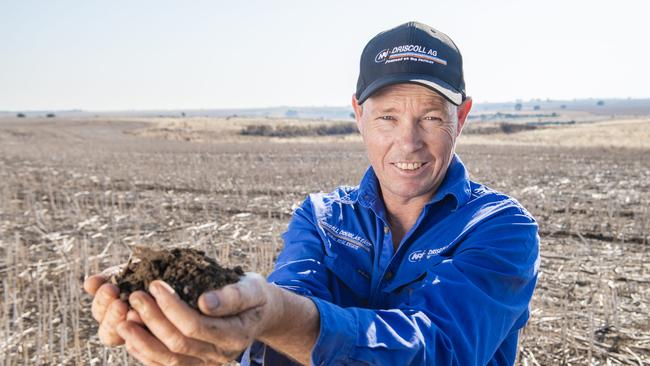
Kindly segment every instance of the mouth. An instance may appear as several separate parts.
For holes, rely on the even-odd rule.
[[[402,171],[410,172],[414,172],[419,170],[427,164],[429,164],[426,162],[396,162],[391,164],[395,166],[395,167]]]

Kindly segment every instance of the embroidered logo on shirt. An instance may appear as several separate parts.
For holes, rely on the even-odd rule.
[[[423,249],[414,251],[409,254],[408,259],[411,262],[416,262],[420,261],[424,259],[429,259],[434,256],[438,255],[449,247],[451,243],[440,248],[430,249]]]
[[[351,248],[357,250],[360,248],[368,252],[370,251],[371,243],[366,239],[360,236],[342,229],[334,226],[324,221],[320,221],[320,223],[323,228],[333,241],[337,243]]]

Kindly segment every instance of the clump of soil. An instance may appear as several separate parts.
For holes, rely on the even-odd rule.
[[[197,301],[200,295],[206,291],[220,288],[228,284],[237,282],[244,273],[241,267],[227,268],[220,266],[214,259],[207,257],[203,251],[189,248],[176,248],[168,250],[158,250],[142,247],[136,247],[131,258],[122,272],[111,278],[112,283],[119,287],[121,300],[128,302],[128,297],[131,293],[139,290],[147,291],[149,284],[155,280],[162,280],[169,284],[183,300],[187,302],[193,308],[198,309]]]

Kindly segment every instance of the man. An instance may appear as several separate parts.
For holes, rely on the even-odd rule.
[[[240,357],[242,364],[282,365],[295,363],[325,365],[513,365],[516,356],[519,330],[525,325],[537,276],[538,250],[537,224],[530,214],[513,199],[469,180],[465,167],[453,149],[473,103],[465,93],[461,54],[448,36],[422,23],[410,22],[376,35],[362,51],[359,81],[351,103],[371,164],[358,187],[341,187],[328,194],[311,194],[296,211],[283,237],[285,246],[268,281],[251,272],[240,282],[202,295],[198,303],[202,314],[191,309],[165,284],[156,280],[150,287],[151,296],[140,291],[130,296],[131,310],[117,298],[117,288],[105,283],[107,274],[90,277],[85,283],[86,291],[95,295],[92,311],[99,324],[99,338],[107,345],[125,344],[130,354],[147,365],[189,364],[203,365],[218,364]]]

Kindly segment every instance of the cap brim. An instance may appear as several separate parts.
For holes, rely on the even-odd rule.
[[[455,105],[460,105],[463,101],[463,94],[457,91],[447,83],[441,80],[421,74],[401,73],[386,76],[376,80],[366,87],[364,91],[357,98],[359,104],[361,104],[374,93],[385,86],[402,83],[412,83],[424,86],[438,93]]]

